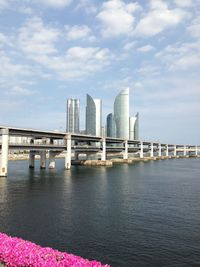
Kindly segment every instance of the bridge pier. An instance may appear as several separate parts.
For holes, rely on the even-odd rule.
[[[33,169],[35,166],[35,152],[34,151],[30,151],[29,156],[29,168]]]
[[[66,134],[65,140],[66,138],[67,151],[66,149],[65,160],[65,169],[70,169],[71,167],[71,146],[72,142],[71,140],[71,136],[69,133],[67,136]]]
[[[184,156],[188,155],[187,154],[186,145],[184,145]]]
[[[167,143],[166,148],[166,154],[165,152],[167,158],[169,155],[169,148]]]
[[[49,167],[48,165],[49,169],[55,169],[55,159],[56,153],[53,151],[49,151]]]
[[[40,154],[40,167],[41,169],[45,169],[46,167],[46,151],[41,151]]]
[[[158,147],[158,156],[161,157],[162,153],[161,148],[161,144],[159,142]]]
[[[143,148],[143,142],[140,142],[140,158],[143,158],[144,157]]]
[[[177,156],[176,145],[174,145],[174,156],[176,157]]]
[[[150,146],[151,146],[150,149],[151,149],[150,152],[150,157],[152,157],[153,159],[154,155],[154,143],[152,142]]]
[[[102,147],[101,160],[104,161],[106,160],[106,141],[104,137],[102,140]]]
[[[195,150],[195,156],[198,156],[198,147],[196,145]]]
[[[74,151],[74,158],[75,160],[79,160],[79,153]]]
[[[123,159],[128,159],[128,142],[127,139],[124,143],[125,148],[123,154]]]
[[[0,156],[0,176],[5,177],[7,176],[8,162],[8,148],[9,144],[8,146],[9,138],[9,130],[7,129],[2,129],[1,128],[0,133],[2,137],[1,153]]]

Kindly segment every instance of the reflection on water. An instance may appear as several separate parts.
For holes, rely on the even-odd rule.
[[[64,170],[64,161],[59,159],[55,170],[40,170],[38,161],[34,170],[29,170],[27,161],[9,162],[9,177],[0,179],[0,230],[12,235],[21,237],[38,243],[44,246],[49,246],[80,255],[92,259],[96,259],[115,267],[150,266],[198,266],[199,262],[200,230],[200,196],[199,192],[200,184],[200,159],[190,159],[168,160],[163,161],[118,165],[111,167],[99,167],[73,166],[71,170]]]

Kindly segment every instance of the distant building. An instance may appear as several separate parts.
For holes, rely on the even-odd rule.
[[[135,139],[134,126],[135,128],[136,117],[130,117],[129,120],[129,138],[130,140],[134,140]]]
[[[66,131],[72,133],[79,133],[79,125],[80,107],[80,103],[79,99],[77,99],[71,98],[67,100],[67,118]]]
[[[102,103],[100,99],[94,99],[89,95],[87,93],[87,97],[86,114],[86,134],[89,134],[97,136],[101,136],[102,120]]]
[[[130,117],[129,120],[129,139],[132,140],[138,140],[139,138],[139,113],[137,113],[135,117]]]
[[[139,113],[137,113],[135,117],[136,117],[136,119],[134,129],[134,138],[135,140],[139,140]]]
[[[116,125],[116,137],[118,138],[129,139],[129,88],[126,88],[119,93],[115,99],[114,106],[114,118]]]
[[[107,132],[106,130],[107,134],[107,137],[116,137],[116,126],[114,117],[115,116],[111,113],[107,115],[107,119],[106,124],[107,128],[106,126]]]

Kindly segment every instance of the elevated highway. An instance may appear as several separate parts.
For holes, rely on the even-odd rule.
[[[40,155],[40,168],[46,168],[46,159],[47,153],[49,158],[49,168],[55,168],[55,157],[62,152],[65,158],[65,168],[70,170],[72,159],[78,159],[80,154],[84,154],[88,156],[92,154],[97,154],[101,161],[106,161],[108,155],[112,155],[121,156],[124,160],[128,160],[129,156],[143,158],[146,156],[151,157],[173,156],[175,157],[179,155],[186,156],[195,155],[193,156],[198,156],[200,152],[200,146],[194,145],[169,144],[152,141],[138,140],[126,140],[118,138],[105,137],[54,131],[48,131],[33,129],[21,128],[6,126],[0,126],[0,176],[7,176],[8,168],[8,155],[10,151],[24,150],[29,152],[29,167],[34,169],[35,155]],[[21,140],[17,142],[13,142],[13,138]],[[23,140],[24,137],[26,141]]]

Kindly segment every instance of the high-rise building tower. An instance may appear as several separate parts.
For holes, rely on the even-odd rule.
[[[115,99],[114,106],[114,118],[116,125],[116,137],[118,138],[129,139],[129,88],[126,88],[119,93]]]
[[[139,113],[137,113],[135,117],[136,119],[134,127],[134,138],[135,140],[139,140]]]
[[[72,133],[79,133],[79,125],[80,103],[79,99],[69,98],[67,101],[67,118],[66,131]]]
[[[106,133],[107,131],[107,136],[110,137],[116,137],[116,126],[114,118],[114,115],[111,113],[107,115],[107,121],[106,126],[107,124],[107,129]]]
[[[102,120],[102,103],[100,99],[94,99],[89,95],[87,93],[87,97],[86,116],[86,134],[89,134],[97,136],[101,136]]]
[[[131,140],[135,140],[134,128],[135,128],[136,117],[130,117],[129,120],[129,139]]]
[[[130,117],[129,120],[129,139],[132,140],[138,140],[139,138],[139,113],[137,113],[135,117]]]

